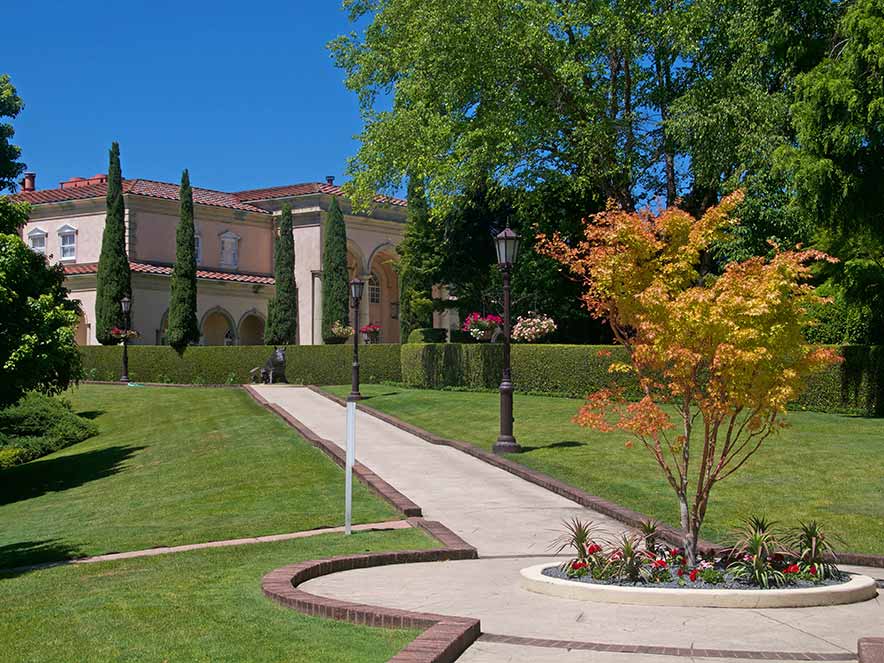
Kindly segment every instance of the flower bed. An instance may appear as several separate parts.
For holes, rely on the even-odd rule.
[[[627,603],[650,603],[656,605],[700,605],[714,607],[777,607],[830,604],[864,600],[876,596],[876,586],[873,580],[864,576],[852,577],[837,568],[823,528],[816,522],[802,523],[797,527],[783,531],[765,518],[756,516],[746,520],[733,547],[714,555],[695,559],[684,548],[660,546],[655,522],[642,523],[641,532],[627,532],[605,542],[594,524],[575,518],[565,524],[566,532],[553,543],[557,553],[569,548],[576,553],[575,557],[557,566],[542,565],[523,570],[526,587],[534,591],[577,598],[587,595],[593,600]],[[695,592],[699,598],[684,600],[678,597]],[[569,586],[588,586],[586,590],[571,592]],[[655,592],[663,592],[652,599]]]

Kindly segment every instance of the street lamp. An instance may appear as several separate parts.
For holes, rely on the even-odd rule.
[[[511,272],[518,253],[520,238],[514,231],[507,227],[495,236],[495,243],[499,267],[503,278],[504,338],[504,363],[502,381],[499,388],[500,396],[500,431],[499,436],[493,447],[494,453],[510,453],[522,451],[513,434],[513,384],[511,378],[510,341],[511,333],[510,291],[510,282]]]
[[[128,342],[128,334],[130,326],[130,317],[131,300],[127,295],[121,299],[120,304],[124,320],[124,328],[122,358],[122,373],[120,379],[121,382],[129,383],[128,368],[128,354],[127,350]]]
[[[361,400],[362,396],[359,390],[359,371],[358,344],[359,308],[364,288],[364,282],[358,279],[354,279],[349,282],[351,301],[351,305],[354,310],[353,358],[352,369],[352,377],[351,392],[348,397],[348,401],[354,401]]]

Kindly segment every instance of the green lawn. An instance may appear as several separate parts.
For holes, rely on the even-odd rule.
[[[0,602],[4,606],[0,629],[0,658],[22,662],[77,663],[120,661],[192,661],[269,662],[287,661],[313,663],[385,661],[417,635],[417,631],[378,629],[308,617],[278,605],[261,595],[260,578],[271,569],[306,559],[364,551],[427,548],[434,544],[418,529],[389,532],[356,533],[351,536],[327,535],[286,542],[207,550],[105,563],[59,567],[0,579]]]
[[[791,426],[766,443],[759,453],[737,473],[714,488],[703,534],[711,540],[725,541],[741,518],[750,513],[763,513],[789,527],[800,519],[818,519],[843,539],[842,550],[884,554],[884,420],[797,411],[787,416]],[[677,525],[674,495],[651,456],[642,448],[625,449],[625,433],[602,434],[578,427],[570,421],[582,402],[574,399],[519,395],[515,396],[515,435],[525,451],[510,458],[594,494]],[[498,431],[498,394],[421,390],[363,384],[362,393],[369,397],[365,404],[406,420],[443,437],[464,440],[490,450]],[[328,387],[334,393],[345,396],[350,387]]]
[[[343,472],[278,418],[260,407],[242,390],[195,388],[137,388],[85,385],[68,393],[76,411],[93,418],[101,431],[98,436],[35,461],[0,472],[0,569],[75,556],[303,530],[343,524]],[[357,482],[354,487],[354,522],[370,522],[402,517]]]

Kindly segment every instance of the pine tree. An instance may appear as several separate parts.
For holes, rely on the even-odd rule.
[[[113,142],[110,152],[106,205],[107,212],[98,267],[96,295],[96,335],[99,342],[106,345],[113,345],[120,342],[110,334],[112,328],[123,326],[124,322],[120,302],[125,295],[131,298],[131,278],[126,246],[124,208],[119,148],[118,143]]]
[[[340,342],[331,332],[332,325],[338,320],[345,324],[349,321],[349,278],[347,264],[347,246],[345,222],[336,197],[332,197],[327,216],[322,261],[323,268],[322,283],[322,337],[326,343]]]
[[[274,255],[275,265],[275,295],[268,307],[268,321],[265,329],[264,342],[268,345],[281,345],[295,343],[297,338],[298,296],[294,273],[295,259],[292,226],[292,213],[290,205],[286,203],[282,209],[279,227],[279,235],[275,243]]]
[[[400,256],[398,271],[400,290],[400,338],[402,342],[406,341],[410,332],[414,329],[432,327],[432,288],[435,282],[439,266],[438,242],[430,222],[429,210],[422,180],[410,175],[407,194],[408,206],[408,216],[403,240],[397,249]]]
[[[179,197],[180,205],[180,220],[176,233],[176,259],[171,278],[171,285],[167,337],[170,345],[182,354],[188,345],[199,341],[200,333],[197,317],[197,293],[195,237],[193,197],[188,172],[186,168],[182,174]]]

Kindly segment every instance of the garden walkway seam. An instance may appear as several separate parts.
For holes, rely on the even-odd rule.
[[[604,514],[634,528],[651,518],[645,515],[584,491],[544,473],[536,471],[509,459],[489,452],[465,441],[444,438],[360,402],[356,407],[366,413],[432,444],[451,447],[573,501],[576,503]],[[838,552],[838,561],[843,564],[880,568],[884,568],[884,556],[866,553]],[[668,524],[661,523],[662,538],[674,545],[681,545],[683,538],[681,532]],[[345,400],[314,385],[308,385],[308,389],[340,405],[345,405]],[[700,539],[700,550],[712,552],[721,550],[722,546]]]
[[[9,573],[19,573],[75,564],[87,564],[148,557],[199,550],[286,541],[328,534],[341,533],[345,530],[342,526],[334,526],[288,533],[265,535],[173,546],[161,546],[139,550],[105,554],[3,569],[0,569],[0,574]],[[407,519],[354,525],[352,529],[356,531],[389,531],[409,528],[414,526]]]

